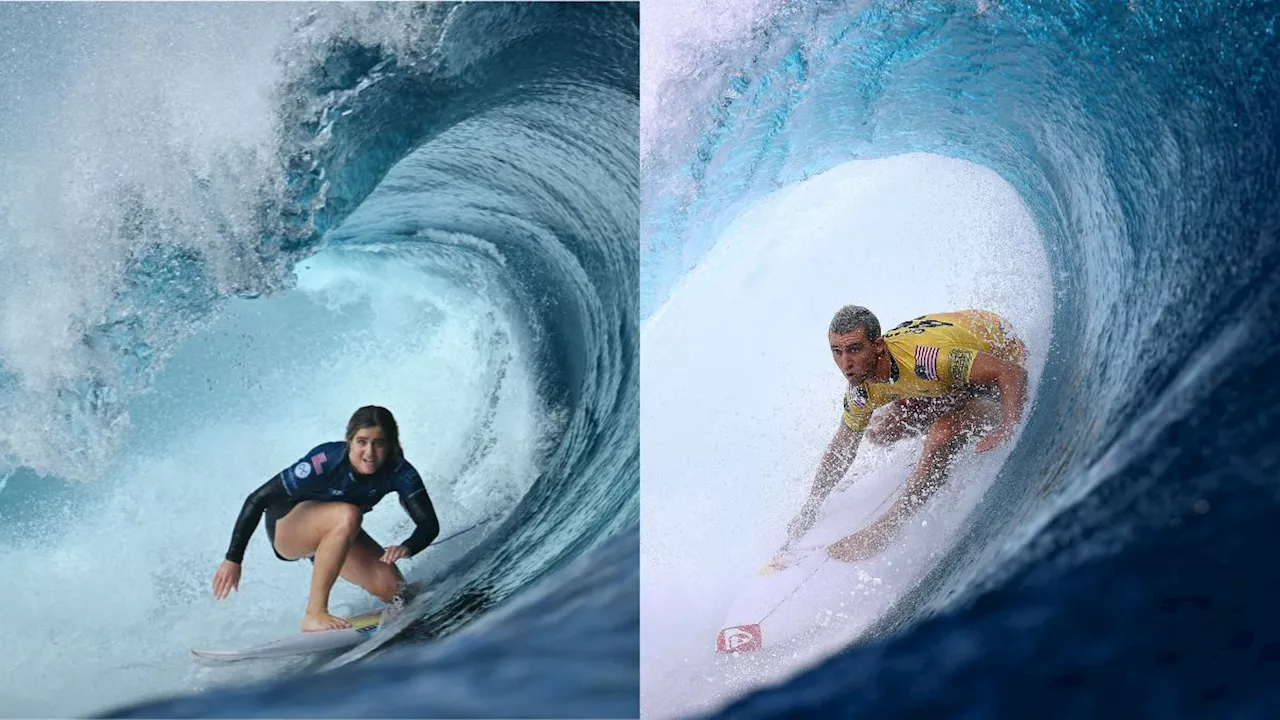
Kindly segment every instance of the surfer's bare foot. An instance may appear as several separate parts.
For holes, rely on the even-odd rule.
[[[349,628],[350,624],[347,620],[332,615],[328,613],[314,613],[308,612],[304,617],[301,627],[303,632],[323,631]]]

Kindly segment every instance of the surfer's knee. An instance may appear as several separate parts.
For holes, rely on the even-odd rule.
[[[401,590],[403,579],[393,566],[383,563],[384,567],[377,568],[370,578],[369,586],[365,588],[368,592],[383,601],[389,603],[393,602]]]
[[[995,400],[984,397],[974,397],[957,409],[957,427],[956,432],[959,440],[966,442],[992,426],[997,422],[1000,416],[1000,406]]]
[[[965,421],[960,413],[954,411],[943,414],[930,426],[926,439],[926,448],[953,448],[958,445],[965,435]]]
[[[361,531],[363,514],[360,508],[352,504],[344,502],[334,502],[329,509],[330,530],[353,535]]]
[[[994,401],[983,398],[974,398],[954,409],[939,416],[931,426],[925,444],[937,448],[955,449],[973,437],[977,432],[991,423],[993,417],[999,418],[999,407]]]

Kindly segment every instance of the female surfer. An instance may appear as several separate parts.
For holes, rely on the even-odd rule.
[[[425,549],[439,533],[439,523],[431,501],[415,468],[405,458],[399,442],[398,426],[390,410],[379,406],[359,407],[348,423],[344,442],[331,442],[318,446],[249,495],[236,522],[230,546],[213,579],[213,595],[221,600],[239,585],[243,555],[250,538],[265,512],[267,534],[276,556],[287,562],[309,557],[313,562],[310,592],[301,630],[316,631],[349,627],[347,620],[329,614],[329,594],[339,575],[387,603],[393,601],[404,589],[404,577],[393,563]],[[402,544],[383,548],[361,528],[363,515],[393,490],[399,498],[417,528]]]

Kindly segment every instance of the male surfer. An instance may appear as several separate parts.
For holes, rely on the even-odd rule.
[[[828,332],[833,359],[849,382],[841,425],[822,458],[808,499],[787,530],[794,541],[814,524],[819,506],[851,466],[864,433],[871,442],[884,445],[925,431],[924,453],[897,501],[868,527],[828,546],[829,556],[850,562],[865,559],[881,551],[894,531],[940,487],[957,451],[974,436],[989,428],[976,447],[977,452],[986,452],[1008,440],[1021,416],[1025,397],[1024,344],[1012,335],[1007,322],[992,312],[973,310],[926,315],[906,322],[881,335],[879,320],[865,307],[849,305],[836,312]],[[884,411],[871,423],[873,410],[887,405]]]

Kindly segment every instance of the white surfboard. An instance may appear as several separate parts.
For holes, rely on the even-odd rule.
[[[743,581],[716,638],[716,651],[722,653],[749,652],[775,647],[823,632],[824,627],[852,610],[859,600],[858,591],[874,581],[858,564],[831,559],[826,551],[829,545],[861,529],[884,513],[901,492],[910,473],[910,467],[885,467],[867,477],[858,478],[838,489],[824,502],[818,519],[810,530],[794,542],[779,549],[754,575]]]
[[[349,648],[361,643],[375,632],[383,620],[383,611],[379,610],[347,618],[353,627],[336,630],[298,633],[289,637],[240,650],[190,650],[196,659],[211,662],[225,662],[294,656]]]

